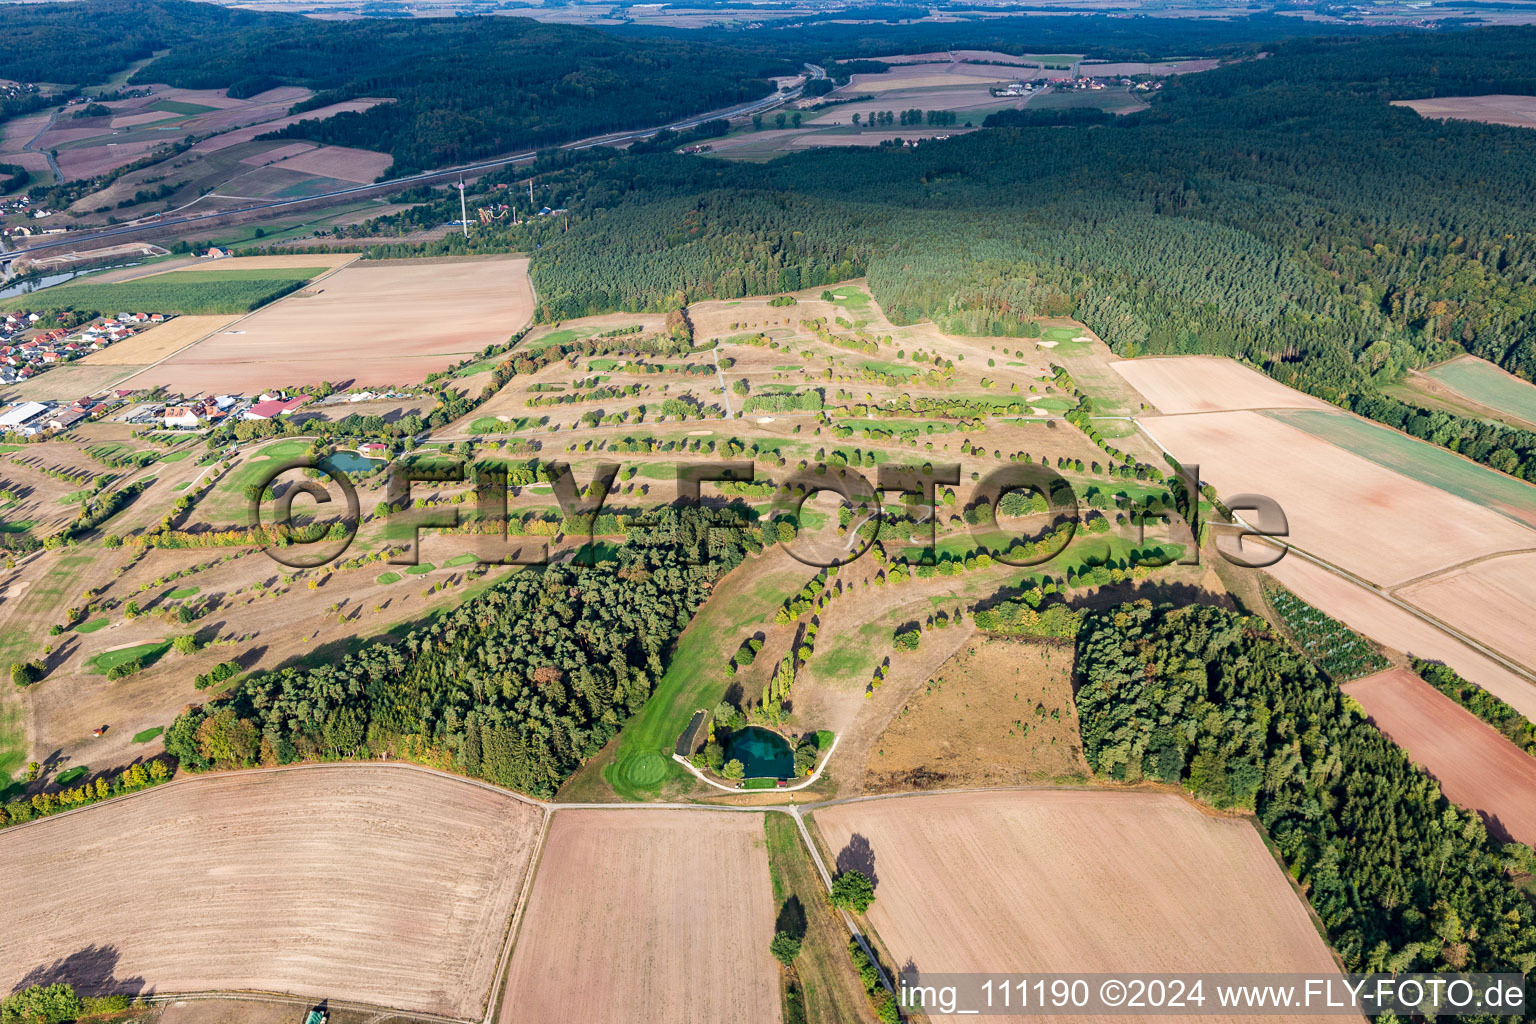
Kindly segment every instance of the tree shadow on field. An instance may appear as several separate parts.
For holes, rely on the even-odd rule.
[[[140,977],[118,978],[115,974],[121,956],[115,946],[101,946],[91,945],[50,964],[35,967],[16,983],[11,991],[18,992],[33,986],[65,983],[73,986],[77,993],[90,996],[125,995],[136,997],[147,994],[145,978]]]
[[[792,895],[782,904],[775,923],[775,932],[783,932],[787,933],[797,940],[803,939],[807,930],[807,918],[803,905],[798,896]]]
[[[858,871],[870,879],[872,887],[878,887],[878,878],[875,871],[875,851],[867,838],[855,832],[844,849],[837,855],[836,864],[839,873],[850,871]]]

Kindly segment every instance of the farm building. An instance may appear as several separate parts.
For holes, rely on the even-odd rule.
[[[0,429],[14,429],[26,425],[45,412],[48,408],[44,404],[36,402],[24,402],[0,415]]]

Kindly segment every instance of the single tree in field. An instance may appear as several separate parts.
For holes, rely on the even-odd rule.
[[[784,931],[779,931],[775,935],[770,945],[770,950],[773,956],[781,962],[786,968],[790,967],[801,951],[801,941]]]
[[[838,875],[833,883],[830,900],[834,907],[861,913],[865,912],[875,898],[874,887],[868,876],[857,870],[848,870]]]

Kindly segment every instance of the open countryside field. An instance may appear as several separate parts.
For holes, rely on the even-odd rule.
[[[877,740],[867,762],[866,790],[876,793],[920,789],[1087,780],[1089,772],[1082,756],[1071,679],[1073,652],[1068,646],[975,637],[936,671],[924,688],[910,697]]]
[[[1332,971],[1333,958],[1314,928],[1304,904],[1250,822],[1209,816],[1176,795],[1148,792],[1038,791],[905,796],[826,807],[813,815],[827,848],[842,867],[859,866],[876,879],[876,898],[868,919],[896,964],[926,972]],[[966,1019],[930,1014],[934,1022]]]
[[[226,271],[202,267],[180,269],[127,282],[107,284],[66,284],[48,292],[49,301],[56,307],[108,313],[122,311],[197,314],[236,314],[249,312],[299,287],[326,268],[316,266],[254,271]],[[0,308],[23,309],[35,307],[38,301],[26,295],[0,304]]]
[[[762,817],[749,813],[615,809],[557,811],[552,818],[512,956],[500,1015],[505,1024],[628,1024],[640,1017],[677,1024],[770,1024],[780,1019],[779,968],[768,952],[775,919]]]
[[[290,296],[241,323],[239,333],[215,335],[134,379],[141,386],[164,385],[189,393],[237,390],[329,381],[371,386],[415,382],[489,345],[504,343],[530,320],[534,306],[526,259],[470,259],[459,261],[359,264],[345,267],[310,289]]]
[[[1345,579],[1305,559],[1290,554],[1265,571],[1305,601],[1377,643],[1424,659],[1442,662],[1528,716],[1536,720],[1536,683],[1394,603],[1379,593]]]
[[[1393,101],[1393,105],[1407,107],[1426,118],[1473,121],[1536,129],[1536,96],[1498,94],[1492,95],[1448,97]]]
[[[1153,357],[1111,362],[1111,367],[1164,415],[1272,408],[1330,409],[1327,404],[1288,387],[1243,364],[1228,358],[1201,356]]]
[[[1478,812],[1497,835],[1529,844],[1536,844],[1536,760],[1408,669],[1392,669],[1346,684],[1342,690],[1359,701],[1375,725],[1439,782],[1448,800]]]
[[[1221,495],[1264,494],[1278,502],[1288,518],[1290,543],[1381,586],[1397,585],[1470,558],[1531,547],[1536,533],[1503,516],[1443,490],[1380,466],[1261,413],[1236,411],[1147,418],[1141,421],[1144,429],[1183,462],[1200,466],[1202,480],[1212,483]]]
[[[1509,554],[1473,563],[1398,589],[1396,595],[1526,666],[1536,668],[1536,552]]]
[[[190,779],[80,812],[7,830],[0,839],[8,869],[0,883],[0,984],[9,990],[35,969],[88,988],[102,976],[100,957],[76,955],[105,948],[114,956],[105,973],[124,987],[165,993],[214,990],[271,991],[358,1001],[461,1018],[479,1018],[493,983],[503,942],[542,820],[541,812],[506,793],[405,766],[354,765]],[[66,875],[54,869],[65,860],[73,866]]]
[[[85,357],[81,362],[87,365],[114,366],[142,366],[156,361],[227,326],[236,319],[237,315],[192,315],[177,317]]]
[[[1510,374],[1484,360],[1469,355],[1426,369],[1425,374],[1466,398],[1506,413],[1528,423],[1536,424],[1536,386]]]
[[[1536,486],[1474,462],[1455,453],[1375,423],[1338,411],[1270,410],[1265,415],[1295,427],[1383,467],[1495,511],[1536,531]],[[1535,534],[1526,543],[1536,540]]]

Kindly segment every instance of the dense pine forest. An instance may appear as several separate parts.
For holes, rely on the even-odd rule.
[[[586,759],[595,754],[644,703],[663,672],[672,644],[716,583],[758,545],[755,532],[732,510],[666,508],[631,528],[613,563],[516,570],[482,594],[395,642],[378,641],[334,663],[260,674],[240,684],[228,697],[182,714],[166,733],[166,749],[190,770],[391,754],[462,772],[546,798]]]
[[[1076,698],[1086,759],[1103,778],[1180,783],[1214,806],[1254,810],[1327,928],[1329,940],[1350,971],[1446,970],[1531,972],[1536,966],[1536,918],[1531,905],[1506,878],[1504,859],[1477,816],[1449,804],[1431,778],[1413,766],[1402,751],[1347,705],[1343,695],[1294,650],[1267,632],[1266,623],[1209,607],[1155,608],[1145,601],[1085,616],[1077,647],[1080,685]]]
[[[954,332],[1011,334],[1037,314],[1071,314],[1084,320],[1121,354],[1208,352],[1245,358],[1284,382],[1527,478],[1536,480],[1536,435],[1403,405],[1378,390],[1412,368],[1466,349],[1528,379],[1536,375],[1536,131],[1422,119],[1392,99],[1471,93],[1536,91],[1536,30],[1499,29],[1356,40],[1308,39],[1277,45],[1270,56],[1170,80],[1151,110],[1097,126],[996,128],[913,149],[822,150],[755,165],[664,155],[582,162],[564,172],[569,193],[581,196],[569,233],[547,239],[533,266],[544,315],[556,319],[618,308],[662,309],[679,301],[821,285],[852,273],[867,273],[876,297],[898,323],[929,316]]]

